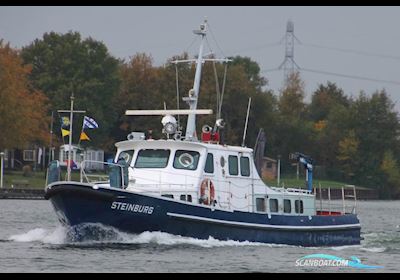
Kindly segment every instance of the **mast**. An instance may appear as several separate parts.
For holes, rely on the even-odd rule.
[[[73,123],[73,116],[74,98],[74,94],[72,91],[72,94],[70,98],[71,99],[70,118],[70,126],[69,145],[68,159],[67,168],[67,181],[71,181],[71,170],[72,150],[72,141]]]
[[[74,92],[72,91],[70,99],[71,101],[70,108],[69,112],[68,110],[58,110],[59,113],[70,113],[70,128],[68,152],[67,172],[67,181],[71,181],[72,161],[72,153],[73,151],[72,146],[73,126],[73,113],[84,113],[87,111],[74,111]]]
[[[201,74],[203,61],[203,55],[204,43],[206,35],[207,27],[207,20],[204,20],[204,23],[200,25],[200,30],[194,30],[193,33],[197,35],[201,36],[201,44],[200,44],[198,57],[196,63],[196,69],[194,83],[193,88],[189,92],[189,96],[182,99],[187,102],[190,107],[190,110],[196,110],[198,101],[201,78]],[[188,118],[185,139],[190,141],[197,140],[196,129],[196,113],[189,113]]]

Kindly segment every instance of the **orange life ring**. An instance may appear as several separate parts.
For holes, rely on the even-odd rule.
[[[214,202],[215,198],[215,188],[211,180],[207,178],[202,181],[200,189],[200,202],[206,205],[210,205]]]

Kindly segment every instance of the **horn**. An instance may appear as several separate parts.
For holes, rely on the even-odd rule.
[[[224,127],[226,124],[224,120],[222,119],[218,119],[216,122],[216,126],[219,128],[224,128]]]
[[[202,128],[202,132],[205,133],[210,133],[212,129],[213,128],[208,125],[204,125]]]

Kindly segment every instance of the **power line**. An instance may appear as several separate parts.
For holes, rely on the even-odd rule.
[[[387,83],[391,84],[400,85],[400,82],[398,81],[386,80],[373,78],[360,76],[344,74],[332,72],[327,71],[319,70],[304,68],[300,68],[301,71],[309,72],[327,75],[335,76],[353,79],[364,80],[375,82],[383,83]]]
[[[388,59],[400,60],[400,56],[397,56],[385,54],[381,54],[370,52],[352,49],[343,48],[326,46],[316,44],[306,43],[300,43],[299,45],[322,49],[326,49],[345,53],[349,53],[366,56],[383,58]]]
[[[278,67],[275,68],[269,69],[267,69],[261,70],[260,73],[265,73],[270,72],[279,71],[282,69]]]

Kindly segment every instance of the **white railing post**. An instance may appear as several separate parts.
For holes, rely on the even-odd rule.
[[[328,188],[328,207],[329,215],[331,215],[331,190],[329,186]]]
[[[1,169],[0,174],[0,187],[3,188],[3,182],[4,170],[3,172],[4,168],[4,157],[5,153],[3,152],[1,152],[0,155],[1,160],[1,164],[0,169]]]
[[[319,194],[320,200],[320,210],[322,213],[322,192],[321,183],[319,183],[319,188],[320,196]]]
[[[83,180],[83,174],[84,170],[83,172],[84,166],[84,159],[81,163],[80,172],[80,181],[82,184]]]
[[[353,188],[354,196],[354,207],[353,214],[357,213],[356,212],[357,199],[356,196],[356,187],[354,184]]]
[[[345,194],[344,187],[342,187],[342,196],[343,210],[343,214],[345,214]]]

